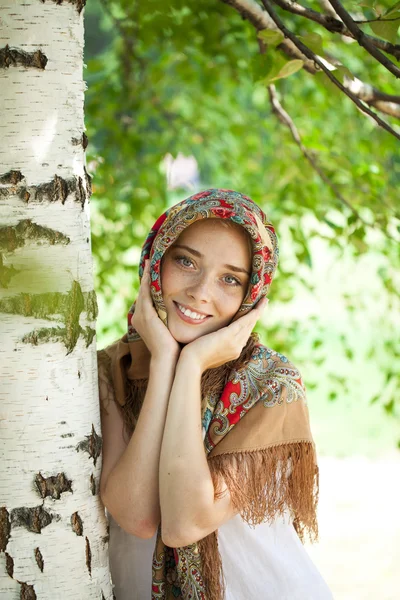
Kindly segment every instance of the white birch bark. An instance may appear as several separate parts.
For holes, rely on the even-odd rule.
[[[93,290],[88,199],[84,167],[85,159],[82,145],[84,86],[82,78],[83,58],[83,12],[79,12],[79,3],[32,0],[0,0],[0,50],[2,57],[17,49],[31,54],[39,50],[48,58],[45,68],[23,66],[13,55],[14,64],[0,66],[0,243],[2,283],[0,294],[0,598],[5,600],[24,599],[112,599],[108,565],[107,527],[98,493],[100,469],[99,447],[100,435],[94,326]],[[53,186],[43,187],[53,181]]]

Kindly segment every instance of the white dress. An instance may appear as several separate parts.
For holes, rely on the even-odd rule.
[[[278,519],[272,524],[265,523],[252,527],[246,524],[238,514],[218,529],[218,540],[226,586],[225,600],[333,600],[332,594],[301,543],[291,523],[283,518]],[[151,569],[155,538],[144,540],[128,534],[109,515],[110,527],[110,566],[116,600],[151,600]]]

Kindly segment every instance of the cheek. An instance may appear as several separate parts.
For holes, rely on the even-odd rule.
[[[169,296],[173,296],[181,293],[188,285],[188,278],[172,260],[165,260],[161,268],[161,286],[164,302]]]

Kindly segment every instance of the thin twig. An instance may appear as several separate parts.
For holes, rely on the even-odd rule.
[[[339,81],[318,57],[314,52],[313,52],[290,31],[286,27],[274,11],[269,0],[261,0],[267,12],[276,25],[282,32],[297,48],[303,54],[317,65],[337,87],[355,103],[358,108],[371,117],[384,129],[395,137],[400,140],[400,133],[396,132],[389,124],[384,121],[374,112],[365,105]]]
[[[369,222],[364,219],[357,210],[341,193],[340,191],[320,166],[311,153],[304,145],[298,130],[292,119],[283,107],[279,101],[274,84],[270,84],[267,89],[269,94],[272,110],[279,120],[289,129],[294,140],[300,149],[303,155],[322,180],[332,191],[337,199],[348,208],[363,225],[372,229],[377,229],[383,233],[388,239],[398,242],[398,240],[394,238],[385,230],[380,227],[374,222]],[[389,204],[385,204],[390,208]]]
[[[341,193],[337,187],[321,168],[310,152],[304,145],[298,130],[292,119],[279,102],[275,86],[271,83],[268,87],[269,96],[273,112],[284,125],[288,127],[294,140],[300,149],[303,155],[320,177],[324,183],[328,185],[340,202],[349,208],[356,217],[367,226],[371,226],[372,225],[364,220],[359,213]]]
[[[350,30],[341,20],[330,15],[326,15],[317,11],[308,8],[294,1],[286,0],[273,0],[279,7],[286,11],[303,17],[313,21],[321,25],[328,31],[349,37],[358,41],[357,37]],[[367,43],[394,56],[398,60],[400,60],[400,45],[396,45],[389,42],[361,32]]]
[[[342,20],[359,44],[360,46],[364,47],[367,51],[372,56],[390,72],[398,78],[400,77],[400,68],[396,66],[393,62],[378,49],[374,46],[364,33],[353,20],[351,16],[344,8],[338,0],[329,0],[330,4]]]

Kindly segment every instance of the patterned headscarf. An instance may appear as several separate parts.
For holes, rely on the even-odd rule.
[[[202,398],[202,419],[205,451],[217,495],[223,482],[228,488],[233,506],[245,521],[254,525],[267,521],[271,522],[288,510],[301,538],[305,530],[313,537],[317,536],[316,513],[318,478],[315,451],[310,429],[304,386],[299,371],[286,357],[258,343],[245,366],[230,371],[227,383],[222,382],[222,393],[210,393]],[[161,261],[165,253],[183,231],[198,220],[214,218],[230,220],[244,228],[249,234],[252,245],[252,271],[248,290],[235,319],[249,310],[262,296],[267,294],[278,263],[277,239],[273,226],[258,206],[248,197],[230,190],[211,189],[194,195],[166,211],[156,222],[149,234],[143,247],[140,264],[141,277],[146,259],[150,258],[151,294],[159,316],[167,325],[167,316],[162,294]],[[152,599],[175,600],[221,600],[223,596],[223,577],[216,532],[188,547],[172,549],[163,544],[159,530],[153,560]],[[134,304],[128,315],[128,335],[105,351],[111,359],[111,372],[117,401],[123,406],[126,401],[127,383],[146,377],[143,366],[149,358],[145,346],[131,324]],[[132,405],[135,409],[135,394],[131,395]]]

